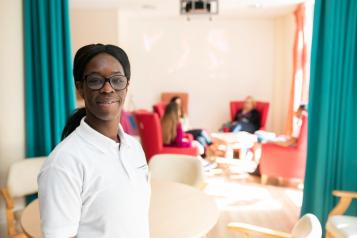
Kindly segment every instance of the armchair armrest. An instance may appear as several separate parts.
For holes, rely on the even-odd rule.
[[[6,207],[8,209],[13,209],[14,207],[14,203],[12,197],[10,195],[9,190],[5,187],[6,188],[2,188],[1,187],[0,192],[3,197],[5,201]]]
[[[340,199],[338,203],[329,214],[329,216],[340,215],[344,214],[345,212],[348,208],[353,198],[357,198],[357,194],[356,192],[352,192],[335,190],[335,191],[332,192],[333,195],[337,197],[340,197]]]
[[[183,154],[196,156],[199,155],[199,151],[197,147],[189,147],[185,148],[173,147],[168,147],[164,146],[162,150],[158,153],[163,154],[167,153],[170,154]]]
[[[185,133],[184,139],[185,138],[190,141],[193,141],[194,138],[193,137],[191,134]]]
[[[7,222],[8,236],[11,237],[16,237],[15,235],[17,234],[16,229],[14,215],[13,209],[14,207],[14,203],[13,199],[10,194],[8,188],[5,187],[0,189],[0,192],[3,197],[5,201],[6,209],[6,218]]]
[[[227,227],[229,231],[239,232],[243,234],[247,237],[251,237],[253,235],[263,235],[264,237],[271,238],[287,238],[291,237],[291,234],[266,228],[248,224],[244,223],[229,223]]]
[[[295,151],[296,149],[296,147],[294,146],[283,146],[278,144],[272,143],[266,143],[262,144],[263,151],[265,149],[271,150],[271,149],[275,150],[278,149],[276,150],[289,151]]]
[[[337,197],[341,197],[342,199],[342,197],[353,198],[357,198],[357,192],[342,191],[338,190],[334,190],[332,193],[333,195]]]

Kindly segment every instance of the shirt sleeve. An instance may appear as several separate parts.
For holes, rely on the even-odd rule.
[[[183,130],[182,125],[180,122],[177,126],[177,133],[174,144],[175,144],[176,147],[184,148],[187,147],[191,147],[191,142],[189,141],[184,141],[184,138],[185,134]]]
[[[38,178],[39,192],[39,200],[42,232],[44,238],[57,238],[72,237],[76,236],[78,230],[81,212],[81,208],[82,204],[81,199],[81,180],[72,175],[72,176],[66,171],[61,168],[51,166],[40,173]]]

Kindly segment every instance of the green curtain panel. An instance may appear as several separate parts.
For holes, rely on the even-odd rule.
[[[323,226],[326,222],[327,216],[338,200],[332,197],[332,190],[340,190],[357,191],[357,0],[316,0],[315,4],[311,67],[309,114],[309,128],[307,162],[302,211],[302,215],[306,213],[313,213],[318,216]],[[357,215],[356,203],[350,207],[348,214]]]
[[[75,103],[74,84],[72,76],[72,62],[70,38],[69,15],[68,0],[23,0],[24,22],[25,66],[25,88],[26,122],[26,156],[28,157],[48,155],[55,146],[60,140],[62,130],[69,115],[75,108]]]

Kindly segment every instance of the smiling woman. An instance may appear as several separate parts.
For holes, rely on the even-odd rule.
[[[77,89],[85,101],[85,108],[80,109],[71,116],[63,132],[63,141],[55,148],[44,165],[39,176],[39,196],[42,231],[44,237],[149,237],[148,220],[149,202],[148,169],[143,151],[140,144],[133,138],[124,133],[119,123],[121,111],[126,96],[130,78],[130,65],[127,55],[121,48],[111,45],[96,44],[85,46],[78,50],[74,60],[74,77]]]

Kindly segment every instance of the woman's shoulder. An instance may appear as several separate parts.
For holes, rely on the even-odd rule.
[[[77,167],[82,163],[80,158],[81,152],[81,148],[80,144],[81,142],[77,137],[75,133],[72,133],[56,146],[53,150],[49,155],[43,167],[44,168],[50,168],[52,167],[67,170],[71,168],[72,167]]]

